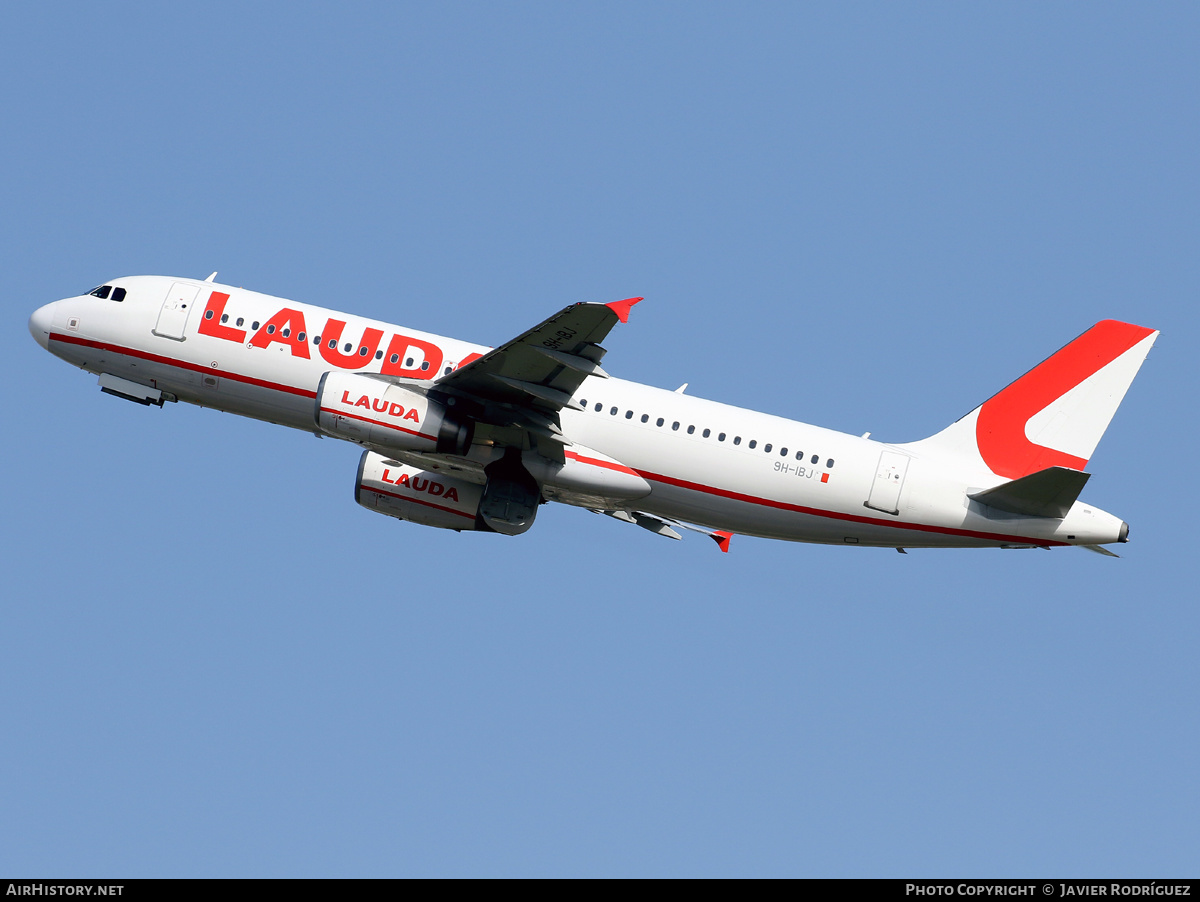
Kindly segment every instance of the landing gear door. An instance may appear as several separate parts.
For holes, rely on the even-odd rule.
[[[865,503],[866,507],[892,514],[899,514],[899,499],[910,457],[893,451],[884,450],[881,454],[868,499]]]
[[[163,304],[156,324],[152,331],[154,335],[179,341],[185,340],[184,330],[196,297],[199,291],[199,287],[185,283],[174,283]]]

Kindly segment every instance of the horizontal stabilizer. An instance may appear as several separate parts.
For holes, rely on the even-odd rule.
[[[1045,469],[986,490],[968,494],[971,499],[1003,511],[1030,516],[1057,518],[1065,517],[1076,500],[1091,474],[1056,466]]]

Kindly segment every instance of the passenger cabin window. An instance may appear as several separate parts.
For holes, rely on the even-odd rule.
[[[664,419],[660,417],[661,418],[657,418],[656,423],[657,427],[662,427],[664,424]]]
[[[723,442],[724,442],[726,438],[726,434],[722,432],[723,433],[719,433],[718,437],[718,441]]]
[[[244,318],[242,317],[238,317],[236,321],[236,326],[240,327],[244,325]]]
[[[768,443],[764,445],[764,451],[765,453],[769,453],[772,449],[772,444]]]
[[[811,458],[811,463],[815,465],[819,462],[819,455],[814,454]]]
[[[834,465],[834,459],[827,459],[826,463],[826,467],[831,469]]]
[[[677,432],[680,426],[680,422],[679,421],[675,421],[672,426],[672,430]]]
[[[648,414],[643,414],[639,420],[643,423],[647,423],[649,419],[649,418]]]
[[[626,413],[625,418],[628,419],[632,419],[634,412],[631,410],[627,410]]]
[[[384,355],[384,351],[380,350],[376,352],[375,357],[376,360],[381,360]]]
[[[618,408],[614,405],[610,410],[610,415],[615,416],[616,416],[618,412]]]
[[[602,409],[602,404],[601,402],[597,402],[594,407],[595,412],[600,412]]]
[[[748,446],[750,449],[754,449],[757,445],[757,441],[755,440],[751,440],[748,442]]]
[[[740,445],[741,441],[741,437],[739,436],[735,436],[733,440],[733,444],[738,445]]]
[[[695,426],[690,424],[687,428],[687,432],[689,435],[694,434],[695,430]]]
[[[711,431],[709,428],[705,428],[702,433],[702,438],[706,438],[710,437]]]

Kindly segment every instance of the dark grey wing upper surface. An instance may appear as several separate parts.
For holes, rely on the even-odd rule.
[[[599,345],[617,322],[627,320],[629,309],[642,298],[633,298],[609,304],[579,303],[567,307],[535,327],[434,382],[431,388],[469,406],[482,425],[495,427],[490,439],[502,445],[534,443],[539,439],[561,445],[558,412],[564,407],[578,408],[571,398],[588,375],[607,376],[598,364],[606,351]],[[561,447],[550,450],[552,456],[561,456]]]
[[[641,298],[610,304],[579,303],[567,307],[528,331],[436,381],[436,388],[498,402],[530,405],[541,409],[557,411],[568,404],[570,397],[589,374],[604,375],[598,364],[605,351],[598,346],[617,322],[627,318],[627,308]]]

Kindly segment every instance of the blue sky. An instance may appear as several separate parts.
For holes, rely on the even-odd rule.
[[[0,560],[9,579],[0,610],[0,874],[49,876],[646,875],[1143,876],[1195,874],[1200,856],[1200,665],[1190,475],[1195,449],[1200,13],[1189,4],[203,4],[45,4],[10,9],[0,41],[3,357],[9,400]],[[234,284],[488,344],[503,342],[571,301],[647,297],[607,343],[612,374],[890,441],[918,439],[943,427],[1100,318],[1124,318],[1164,332],[1092,460],[1088,499],[1132,524],[1120,561],[1073,550],[896,553],[734,539],[729,556],[699,535],[678,544],[579,510],[549,505],[525,537],[459,535],[386,520],[353,504],[354,447],[191,406],[145,409],[113,398],[30,341],[25,322],[35,307],[122,274],[208,275]]]

